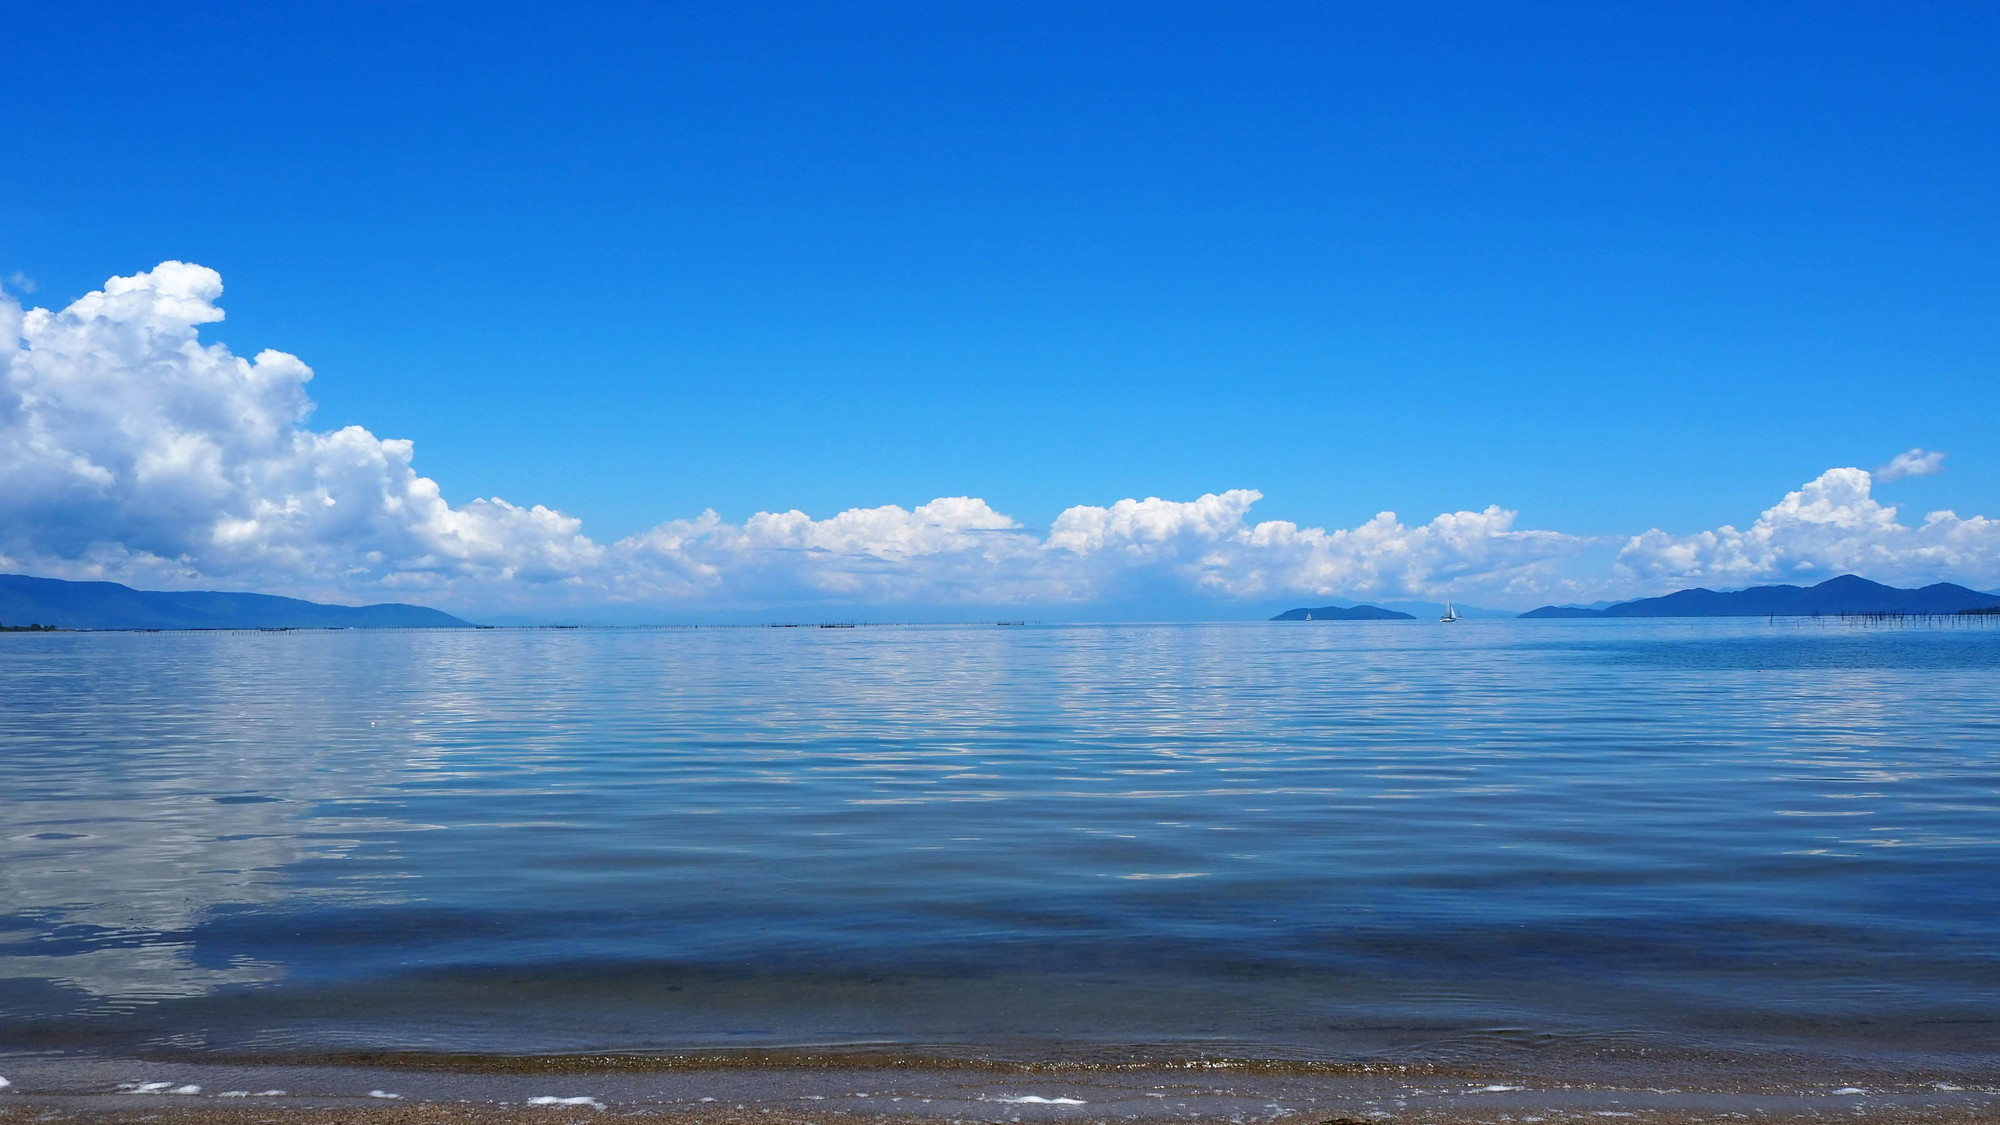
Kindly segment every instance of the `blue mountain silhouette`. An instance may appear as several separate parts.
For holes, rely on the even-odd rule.
[[[1571,606],[1545,606],[1520,615],[1524,618],[1571,618],[1797,616],[1853,614],[1951,614],[1966,610],[2000,606],[2000,597],[1949,583],[1938,583],[1915,589],[1903,589],[1880,584],[1851,574],[1832,578],[1813,586],[1775,585],[1723,592],[1701,588],[1687,589],[1663,596],[1622,602],[1596,609]]]
[[[466,621],[434,609],[397,603],[356,607],[324,604],[273,595],[223,592],[143,591],[112,582],[78,582],[21,575],[0,575],[0,624],[19,626],[34,624],[71,629],[326,628],[469,627]]]
[[[1315,608],[1299,608],[1286,611],[1271,618],[1274,621],[1297,621],[1306,620],[1308,616],[1313,620],[1414,620],[1411,614],[1370,605],[1359,605],[1351,607],[1328,606]]]

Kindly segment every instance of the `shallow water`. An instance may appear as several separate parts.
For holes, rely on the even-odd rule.
[[[826,1047],[1003,1058],[1237,1057],[1571,1069],[1613,1057],[1756,1066],[2000,1073],[2000,629],[1758,621],[1520,622],[923,628],[9,635],[0,638],[0,1049],[229,1052],[243,1058],[377,1049],[520,1053]]]

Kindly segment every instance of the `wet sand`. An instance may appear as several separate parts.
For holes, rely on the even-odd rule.
[[[181,1125],[444,1125],[483,1122],[560,1125],[627,1116],[690,1125],[841,1125],[847,1123],[1046,1125],[1093,1122],[1411,1123],[1519,1125],[1848,1120],[1920,1123],[2000,1122],[2000,1084],[1875,1074],[1866,1085],[1787,1081],[1781,1074],[1735,1075],[1628,1071],[1624,1081],[1504,1077],[1454,1068],[1197,1061],[1120,1064],[1048,1064],[899,1058],[891,1065],[857,1065],[856,1056],[509,1059],[505,1058],[380,1056],[374,1061],[231,1062],[93,1057],[52,1053],[0,1055],[0,1125],[66,1121]]]
[[[207,1105],[109,1107],[89,1104],[58,1104],[31,1098],[0,1108],[0,1125],[46,1125],[57,1122],[81,1122],[96,1125],[376,1125],[585,1125],[609,1118],[639,1117],[665,1125],[934,1125],[940,1118],[849,1110],[800,1112],[762,1108],[653,1109],[542,1107],[423,1103],[396,1106],[226,1107]],[[2000,1118],[1991,1107],[1920,1107],[1888,1105],[1859,1110],[1837,1107],[1742,1111],[1663,1109],[1627,1112],[1548,1108],[1529,1114],[1483,1111],[1461,1106],[1438,1106],[1378,1117],[1322,1116],[1304,1113],[1259,1118],[1188,1115],[1165,1117],[1114,1116],[1078,1112],[1058,1118],[1064,1122],[1091,1123],[1211,1122],[1244,1125],[1260,1121],[1285,1121],[1323,1125],[1385,1125],[1400,1121],[1458,1125],[1605,1125],[1625,1121],[1640,1125],[1712,1125],[1749,1120],[1774,1125],[1841,1120],[1900,1125],[1989,1125]],[[956,1121],[1021,1121],[1025,1118],[952,1118]]]

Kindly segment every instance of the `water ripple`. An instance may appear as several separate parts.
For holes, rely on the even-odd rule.
[[[1364,1053],[1420,1041],[1477,1043],[1483,1027],[1694,1044],[1806,1040],[1991,1050],[2000,974],[1991,935],[2000,923],[2000,726],[1990,716],[2000,632],[1805,628],[1756,622],[1467,623],[1463,626],[1232,626],[6,636],[0,661],[0,1044],[71,1028],[147,1041],[543,1050],[818,1042],[1232,1042],[1285,1052]]]

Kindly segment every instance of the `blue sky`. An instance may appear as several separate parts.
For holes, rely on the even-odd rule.
[[[1349,529],[1388,509],[1410,522],[1500,504],[1527,526],[1587,537],[1739,527],[1830,467],[1875,468],[1910,447],[1947,452],[1946,471],[1875,487],[1906,513],[2000,511],[1989,397],[2000,352],[1999,10],[1979,4],[1646,5],[602,5],[580,12],[514,4],[45,8],[11,14],[15,141],[0,184],[0,268],[21,304],[54,308],[171,258],[220,271],[228,320],[201,332],[246,357],[273,347],[311,364],[314,431],[352,425],[416,443],[416,469],[457,506],[485,496],[561,510],[602,543],[711,509],[733,524],[762,511],[834,512],[968,495],[1037,530],[1072,506],[1258,489],[1256,519]]]

